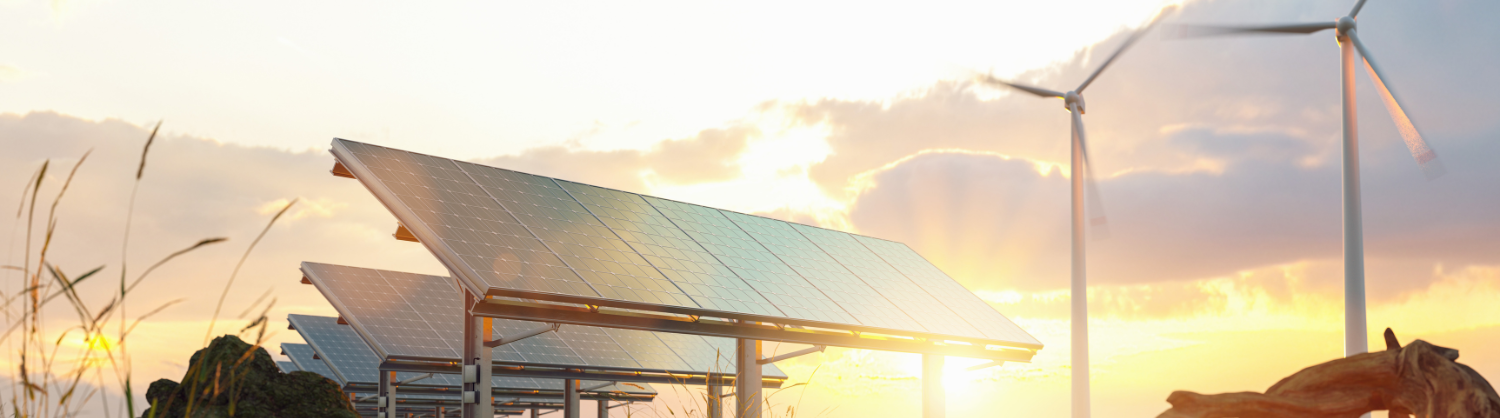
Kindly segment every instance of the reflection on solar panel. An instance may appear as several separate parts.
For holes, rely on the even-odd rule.
[[[294,364],[292,370],[298,370],[316,373],[336,382],[338,382],[341,386],[347,383],[339,379],[332,371],[322,359],[315,359],[314,350],[310,346],[303,344],[281,343],[282,352],[291,360],[288,363]]]
[[[302,271],[335,307],[349,324],[341,330],[357,340],[363,332],[376,350],[370,354],[377,358],[408,358],[447,361],[461,357],[457,351],[434,350],[435,343],[411,344],[409,335],[428,335],[457,344],[461,340],[462,302],[460,293],[452,278],[315,263],[303,263]],[[690,362],[683,358],[713,358],[720,349],[710,344],[709,340],[722,340],[727,349],[723,355],[729,362],[727,370],[733,370],[733,345],[729,339],[567,325],[552,333],[546,333],[495,348],[494,364],[542,365],[575,368],[582,365],[605,369],[687,373],[714,371],[711,361]],[[493,318],[494,333],[501,336],[513,335],[540,327],[541,323]],[[766,365],[764,375],[769,378],[786,378],[774,365]],[[389,318],[399,318],[400,327],[380,322]],[[411,329],[418,324],[424,329]]]
[[[343,165],[356,175],[472,292],[503,294],[623,307],[658,306],[677,313],[754,315],[750,320],[798,319],[809,325],[857,326],[995,340],[985,343],[1037,349],[1041,343],[902,244],[694,205],[338,139],[333,151]],[[384,333],[419,339],[418,333],[397,332],[406,326],[392,317]],[[398,338],[412,352],[430,348]],[[369,296],[350,296],[359,300],[380,301]]]
[[[856,235],[856,239],[902,273],[919,287],[951,309],[988,337],[993,339],[1022,342],[1040,345],[1041,343],[1018,326],[990,307],[976,296],[904,244]]]

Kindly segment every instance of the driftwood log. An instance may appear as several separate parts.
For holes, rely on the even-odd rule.
[[[1281,380],[1264,393],[1244,392],[1207,395],[1184,391],[1173,392],[1166,400],[1173,406],[1157,418],[1353,418],[1370,411],[1387,410],[1391,417],[1450,418],[1500,418],[1500,396],[1482,376],[1470,367],[1456,362],[1458,351],[1417,340],[1404,347],[1400,347],[1391,329],[1384,333],[1388,350],[1356,355],[1311,366]]]

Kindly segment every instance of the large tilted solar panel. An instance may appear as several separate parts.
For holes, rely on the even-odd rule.
[[[449,361],[461,358],[461,347],[456,347],[462,340],[462,295],[453,278],[306,262],[301,270],[343,317],[356,336],[363,335],[377,358],[396,358]],[[664,372],[688,374],[734,370],[732,340],[723,338],[571,325],[563,325],[557,330],[494,348],[493,355],[494,364],[568,367],[588,366],[602,370]],[[545,325],[541,323],[493,318],[494,333],[500,336],[517,334]],[[786,378],[786,374],[773,364],[765,364],[761,371],[766,378]],[[729,368],[718,367],[717,358],[723,358]]]
[[[314,351],[311,346],[304,344],[282,343],[280,347],[282,351],[282,354],[286,355],[294,366],[294,370],[298,370],[312,372],[334,381],[342,385],[347,383],[340,380],[327,365],[323,360],[317,359]]]
[[[370,385],[378,384],[380,358],[368,346],[349,325],[338,324],[336,318],[292,314],[287,319],[308,344],[301,347],[310,347],[336,376],[334,380],[346,386],[355,383]],[[504,390],[537,390],[560,391],[563,386],[561,381],[556,379],[535,379],[527,377],[492,376],[492,388]],[[415,382],[413,386],[446,387],[460,387],[460,376],[441,374]],[[600,389],[601,393],[614,390],[632,394],[656,394],[649,385],[641,384],[641,388],[621,384]],[[420,375],[420,373],[399,372],[396,379],[403,380]],[[589,381],[583,384],[590,386],[606,383]],[[290,358],[295,351],[288,351]],[[283,344],[283,350],[287,348],[288,344]]]
[[[813,324],[850,325],[991,340],[993,344],[1032,349],[1041,348],[1041,343],[903,244],[631,193],[344,140],[334,140],[333,154],[472,291],[508,290],[547,299],[547,294],[609,302],[645,304],[696,312],[797,319]]]

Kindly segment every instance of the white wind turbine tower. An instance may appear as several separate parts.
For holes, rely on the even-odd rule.
[[[1360,180],[1355,93],[1355,50],[1363,57],[1367,72],[1380,93],[1384,102],[1407,146],[1429,180],[1434,179],[1444,174],[1445,170],[1434,151],[1428,146],[1404,111],[1366,47],[1359,39],[1356,29],[1356,17],[1367,0],[1359,0],[1349,14],[1333,22],[1254,26],[1187,26],[1193,36],[1268,34],[1310,34],[1329,29],[1336,29],[1336,39],[1341,47],[1343,107],[1343,135],[1342,150],[1343,172],[1345,324],[1345,356],[1368,352],[1365,298]]]
[[[1087,418],[1090,414],[1088,334],[1085,249],[1083,240],[1085,211],[1083,206],[1086,201],[1092,214],[1091,223],[1100,228],[1095,231],[1101,233],[1105,218],[1089,162],[1082,119],[1086,109],[1082,93],[1107,67],[1161,19],[1173,7],[1168,7],[1125,40],[1123,44],[1075,89],[1065,93],[1003,81],[988,75],[979,75],[979,81],[987,84],[1012,88],[1045,98],[1060,98],[1071,115],[1071,129],[1072,133],[1070,170],[1071,190],[1071,315],[1072,417]],[[1083,194],[1086,188],[1089,195],[1086,200]]]

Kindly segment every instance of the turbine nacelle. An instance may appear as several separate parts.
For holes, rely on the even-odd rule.
[[[1345,16],[1338,19],[1335,26],[1338,36],[1346,36],[1348,32],[1356,28],[1356,21],[1354,17],[1350,16]]]
[[[1083,96],[1075,91],[1070,91],[1064,94],[1063,98],[1065,102],[1065,109],[1069,109],[1070,111],[1075,104],[1081,114],[1086,114],[1085,104]]]

